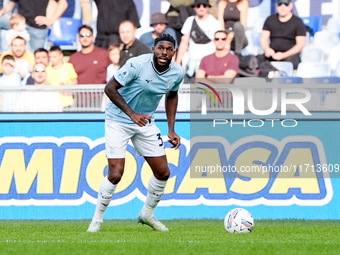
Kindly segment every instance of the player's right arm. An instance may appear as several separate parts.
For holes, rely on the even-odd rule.
[[[126,102],[119,92],[117,91],[123,86],[118,83],[115,79],[116,78],[112,78],[107,84],[104,89],[105,93],[112,102],[113,103],[131,118],[132,121],[141,127],[146,125],[149,121],[150,124],[152,116],[143,114],[138,114],[135,112],[133,110]]]

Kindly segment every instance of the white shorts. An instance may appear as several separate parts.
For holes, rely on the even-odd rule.
[[[160,131],[156,125],[148,125],[141,127],[135,125],[131,125],[113,122],[105,121],[105,138],[106,158],[125,158],[125,154],[129,140],[131,139],[137,156],[156,157],[165,155],[164,143],[163,142]]]

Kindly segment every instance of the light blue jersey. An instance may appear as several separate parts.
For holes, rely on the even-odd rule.
[[[123,67],[118,71],[113,76],[116,81],[123,86],[118,91],[122,96],[126,102],[136,113],[140,114],[153,115],[163,95],[171,91],[177,91],[184,78],[183,68],[175,62],[171,62],[169,69],[160,74],[153,65],[153,54],[145,54],[140,56],[129,59]],[[110,120],[115,122],[129,124],[136,124],[120,109],[110,101],[109,102],[105,111],[106,120]],[[152,121],[154,121],[154,117],[152,117]]]

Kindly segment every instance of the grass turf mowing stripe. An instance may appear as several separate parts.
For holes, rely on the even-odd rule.
[[[0,254],[45,254],[79,254],[83,255],[92,254],[192,254],[312,254],[339,254],[340,248],[340,221],[316,221],[282,220],[255,221],[255,227],[253,232],[249,234],[228,234],[224,229],[223,220],[183,220],[163,221],[171,231],[166,233],[153,231],[148,226],[137,225],[136,221],[128,220],[106,220],[100,233],[85,233],[90,221],[0,221]]]

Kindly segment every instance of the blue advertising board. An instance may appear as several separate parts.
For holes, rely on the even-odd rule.
[[[234,128],[227,125],[217,125],[213,131],[213,135],[207,135],[212,129],[212,120],[199,120],[199,129],[190,128],[189,114],[179,113],[177,117],[176,130],[183,142],[179,150],[170,149],[169,143],[165,145],[171,173],[163,198],[155,211],[156,218],[165,219],[188,218],[223,218],[230,209],[237,207],[244,207],[252,213],[255,219],[340,219],[340,195],[339,163],[339,151],[340,137],[336,134],[340,128],[339,113],[325,113],[313,114],[314,120],[298,119],[298,125],[293,128],[286,128],[278,122],[274,128],[268,122],[260,128],[253,128],[247,123]],[[107,172],[107,164],[104,147],[104,114],[39,114],[2,114],[0,121],[0,219],[89,219],[93,217],[98,189],[101,181]],[[125,173],[118,187],[104,218],[109,219],[135,219],[143,205],[151,172],[143,157],[137,157],[131,144],[129,144],[126,159]],[[223,173],[215,178],[194,178],[190,172],[190,166],[196,158],[203,158],[206,165],[248,165],[264,163],[273,167],[306,164],[315,167],[314,175],[304,178],[302,170],[299,175],[288,173],[265,174],[260,178],[253,178],[246,170],[237,176],[227,177]],[[164,114],[156,114],[157,123],[166,141],[167,123]],[[328,171],[322,171],[325,164]]]

